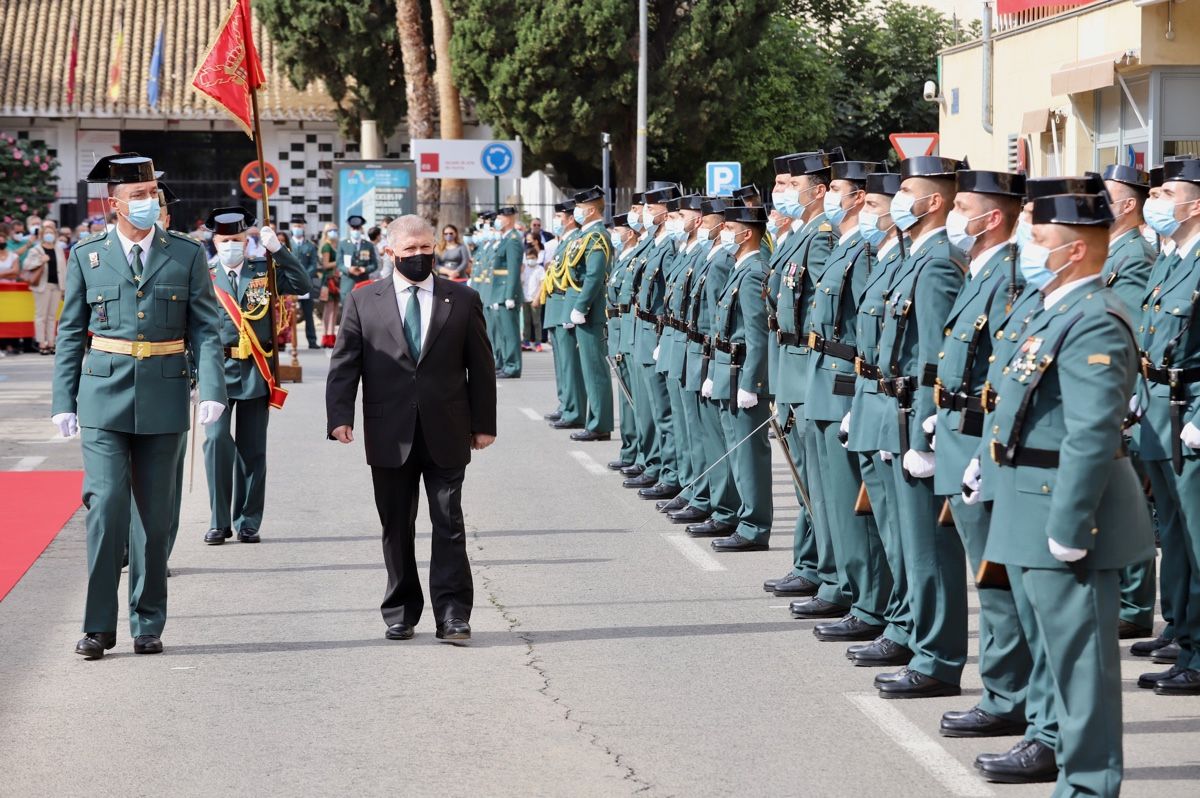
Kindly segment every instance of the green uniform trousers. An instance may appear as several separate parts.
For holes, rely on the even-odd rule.
[[[895,511],[895,488],[892,462],[883,462],[878,452],[858,454],[860,470],[875,521],[874,531],[879,537],[889,572],[890,592],[884,614],[886,625],[884,635],[897,644],[907,647],[910,639],[912,622],[908,599],[906,576],[900,536]]]
[[[797,488],[795,492],[799,509],[793,532],[793,562],[792,575],[797,575],[815,584],[821,584],[818,554],[810,516]],[[791,418],[790,427],[786,434],[792,458],[799,474],[803,477],[805,473],[805,428],[802,405],[785,406]],[[781,426],[788,427],[786,416],[781,422]]]
[[[938,525],[937,518],[942,499],[933,494],[933,478],[909,479],[897,456],[892,468],[896,490],[896,517],[900,532],[912,621],[912,627],[908,646],[915,654],[908,667],[912,670],[954,685],[959,685],[967,654],[967,603],[963,545],[957,534]]]
[[[650,415],[649,421],[653,436],[657,443],[658,459],[657,479],[660,483],[672,486],[680,486],[678,468],[677,452],[665,375],[657,372],[655,364],[640,366],[643,383],[649,404],[648,408]]]
[[[266,452],[269,411],[268,398],[264,396],[252,399],[230,399],[228,408],[218,420],[206,426],[204,447],[205,467],[209,491],[212,528],[260,529],[264,510],[267,461]],[[233,427],[236,414],[236,428]]]
[[[498,310],[488,306],[484,308],[485,321],[488,337],[492,350],[495,369],[500,370],[502,366],[502,353],[499,328]]]
[[[711,513],[712,507],[709,484],[709,476],[706,472],[710,463],[706,458],[703,440],[700,404],[701,400],[699,392],[686,390],[680,384],[679,389],[681,406],[687,433],[680,444],[686,447],[691,467],[691,475],[685,484],[692,483],[685,497],[691,507],[706,513]]]
[[[618,389],[620,446],[619,457],[620,462],[640,464],[644,466],[644,460],[638,449],[634,408],[623,392]],[[633,396],[633,388],[628,361],[624,355],[617,362],[617,369],[621,380]]]
[[[588,431],[599,433],[611,433],[613,429],[613,385],[607,360],[606,326],[602,317],[595,322],[576,326],[567,332],[573,333],[576,344],[575,352],[578,360],[577,366],[584,389],[586,404],[585,426]]]
[[[760,401],[755,407],[747,409],[738,408],[734,402],[720,401],[722,426],[727,449],[737,446],[729,458],[733,482],[740,497],[736,533],[750,542],[765,544],[769,543],[773,514],[772,478],[770,446],[765,423],[771,412],[766,401]]]
[[[685,412],[682,387],[681,383],[667,375],[659,373],[664,380],[669,402],[672,434],[676,452],[677,484],[690,487],[685,498],[690,501],[692,497],[692,481],[699,471],[693,470],[692,447],[690,438],[692,431],[688,426]]]
[[[576,340],[572,330],[559,325],[551,329],[551,337],[556,366],[559,370],[558,376],[558,392],[560,404],[561,423],[582,424],[585,416],[585,391],[582,374],[579,369],[579,360],[576,350]]]
[[[1200,549],[1200,459],[1185,456],[1182,475],[1176,475],[1169,460],[1144,461],[1154,496],[1162,558],[1160,577],[1162,610],[1170,631],[1182,649],[1176,665],[1187,668],[1200,668]]]
[[[1157,590],[1156,569],[1156,560],[1152,559],[1123,568],[1120,573],[1121,596],[1120,619],[1144,628],[1152,628],[1154,623],[1154,613]],[[1136,452],[1130,452],[1130,460],[1141,479],[1146,479],[1146,471],[1140,458]]]
[[[1014,608],[1030,653],[1031,661],[1025,705],[1026,730],[1023,739],[1040,741],[1053,749],[1057,749],[1059,732],[1055,703],[1055,694],[1049,659],[1031,600],[1022,580],[1021,568],[1009,565],[1005,567],[1008,574]]]
[[[653,371],[653,366],[646,366],[630,360],[631,381],[630,385],[634,400],[635,425],[637,430],[638,448],[644,475],[658,479],[662,466],[660,441],[654,421],[653,402],[651,398],[651,389],[647,382],[647,370]]]
[[[1027,688],[1032,667],[1032,656],[1018,617],[1012,591],[993,587],[980,587],[977,592],[980,605],[979,622],[979,671],[984,687],[978,706],[988,713],[1011,720],[1024,720]],[[952,515],[965,549],[971,573],[977,573],[983,558],[991,519],[990,505],[982,501],[968,506],[959,494],[950,497]]]
[[[89,575],[82,632],[116,632],[118,614],[117,594],[126,542],[130,552],[129,589],[130,635],[162,635],[167,613],[167,567],[172,527],[178,524],[180,495],[175,477],[183,457],[186,433],[142,435],[85,427],[80,429],[84,477],[82,502],[88,510],[86,522]],[[132,512],[136,511],[140,521],[131,525]]]
[[[827,496],[824,486],[821,457],[821,434],[817,429],[816,422],[797,420],[796,424],[803,424],[805,428],[804,437],[805,454],[803,475],[807,484],[812,510],[811,528],[813,533],[818,560],[817,571],[821,581],[816,597],[849,610],[854,598],[849,583],[834,547],[834,532],[828,520],[827,500],[836,500],[836,496]]]
[[[854,506],[861,481],[857,455],[848,451],[838,439],[840,421],[808,421],[806,436],[812,439],[817,457],[808,462],[810,476],[810,492],[819,492],[822,517],[817,524],[827,523],[839,576],[844,579],[850,602],[850,614],[871,625],[883,626],[888,602],[891,592],[891,575],[873,516],[856,516]]]
[[[522,359],[520,317],[521,310],[520,306],[509,309],[502,302],[500,306],[495,312],[497,316],[497,341],[500,352],[500,369],[512,377],[520,377],[522,370]]]
[[[730,457],[725,457],[728,451],[722,421],[722,413],[719,402],[701,397],[697,392],[700,417],[699,433],[704,449],[704,454],[709,470],[705,478],[708,486],[709,511],[713,520],[723,523],[737,524],[741,501],[734,483],[730,466]]]
[[[1060,732],[1055,753],[1060,772],[1052,796],[1118,796],[1123,770],[1120,656],[1117,629],[1119,614],[1119,570],[1021,569],[1021,580],[1033,606],[1053,680],[1056,713]]]

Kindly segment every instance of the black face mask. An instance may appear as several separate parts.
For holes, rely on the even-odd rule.
[[[433,270],[434,258],[433,254],[418,254],[395,259],[395,268],[400,274],[411,282],[420,283],[430,276]]]

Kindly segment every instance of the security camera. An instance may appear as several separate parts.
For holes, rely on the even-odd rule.
[[[929,80],[924,83],[923,94],[924,99],[928,101],[936,101],[938,93],[936,82]]]

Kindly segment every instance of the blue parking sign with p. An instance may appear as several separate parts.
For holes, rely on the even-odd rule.
[[[734,190],[741,185],[741,166],[739,162],[708,162],[706,166],[706,193],[710,196],[730,196]]]

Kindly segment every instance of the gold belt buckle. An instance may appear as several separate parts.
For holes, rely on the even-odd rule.
[[[941,408],[942,406],[943,385],[940,378],[936,378],[933,388],[933,399],[935,406]]]
[[[993,462],[998,465],[1001,463],[1000,458],[1000,441],[993,439],[990,443],[990,452]]]
[[[152,350],[152,346],[151,342],[145,341],[136,341],[131,343],[133,344],[131,354],[138,360],[144,359],[151,356]]]
[[[815,330],[809,332],[808,337],[807,343],[809,348],[815,350],[817,346],[818,335]]]
[[[856,375],[862,376],[862,369],[864,361],[862,357],[856,356],[854,359],[854,370]]]
[[[981,406],[985,412],[990,412],[990,407],[992,390],[990,382],[985,382],[981,390],[980,399]]]

